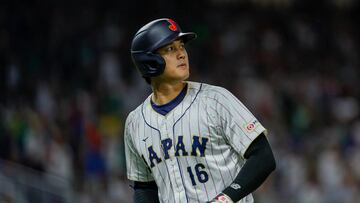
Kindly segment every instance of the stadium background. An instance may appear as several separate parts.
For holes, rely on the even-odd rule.
[[[277,160],[277,170],[255,193],[256,203],[356,203],[360,198],[360,116],[359,112],[360,86],[360,60],[359,3],[355,0],[216,0],[149,1],[143,0],[119,1],[52,1],[30,0],[29,1],[0,2],[0,203],[63,203],[68,202],[91,203],[120,203],[131,202],[131,189],[126,179],[122,135],[124,120],[128,112],[138,105],[151,91],[133,67],[129,53],[131,38],[138,28],[146,22],[161,17],[170,17],[179,23],[183,29],[198,32],[198,39],[189,45],[192,80],[205,82],[226,87],[242,100],[270,131],[269,137]]]

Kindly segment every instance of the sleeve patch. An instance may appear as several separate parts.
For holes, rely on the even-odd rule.
[[[251,132],[258,127],[260,123],[259,124],[258,119],[257,121],[256,119],[244,125],[244,129],[248,132],[250,133]]]

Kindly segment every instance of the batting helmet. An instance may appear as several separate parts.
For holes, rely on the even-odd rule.
[[[191,40],[196,38],[196,34],[192,32],[183,33],[177,23],[170,19],[166,18],[162,18],[150,22],[138,30],[134,37],[132,41],[131,50],[131,55],[134,63],[144,78],[145,77],[154,77],[162,74],[164,70],[166,65],[164,59],[160,55],[156,53],[156,50],[180,38],[185,43]]]

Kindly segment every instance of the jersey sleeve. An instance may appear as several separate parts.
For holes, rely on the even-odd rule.
[[[216,109],[217,109],[223,134],[231,146],[243,157],[247,149],[257,136],[264,132],[266,135],[267,133],[266,129],[263,126],[255,117],[244,105],[241,101],[235,97],[232,93],[227,90],[221,87],[217,96],[217,100],[218,100]]]
[[[154,180],[152,174],[150,170],[146,164],[143,158],[140,156],[135,147],[135,142],[134,144],[133,138],[135,135],[131,134],[134,132],[133,127],[134,122],[133,124],[130,114],[126,121],[124,135],[125,152],[126,160],[127,175],[128,179],[134,181],[147,182],[152,181]]]

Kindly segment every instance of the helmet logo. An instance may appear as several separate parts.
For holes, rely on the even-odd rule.
[[[169,19],[168,20],[168,21],[170,24],[168,27],[170,30],[175,31],[177,30],[177,28],[176,24],[173,20]]]

